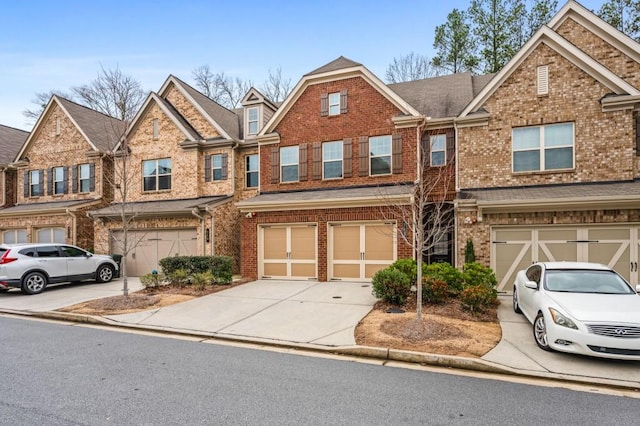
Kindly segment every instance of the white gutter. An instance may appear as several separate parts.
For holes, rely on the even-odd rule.
[[[77,244],[76,227],[77,229],[76,221],[77,219],[75,214],[68,208],[65,208],[65,213],[69,215],[71,217],[72,221],[72,244],[75,245]],[[65,228],[65,232],[67,231]]]
[[[194,216],[200,220],[202,244],[202,254],[205,255],[206,243],[205,233],[206,231],[206,225],[204,216],[200,215],[198,211],[197,207],[194,207],[191,212],[193,216]]]

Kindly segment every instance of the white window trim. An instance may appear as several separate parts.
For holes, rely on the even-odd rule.
[[[257,188],[259,185],[259,158],[258,154],[250,154],[245,156],[245,187],[248,188]],[[257,177],[258,178],[255,186],[249,186],[248,184],[249,180],[248,178],[250,173],[255,173]],[[256,168],[255,170],[249,169],[250,165],[250,161],[248,160],[252,157],[256,157]]]
[[[446,134],[439,134],[437,135],[431,135],[429,140],[430,146],[430,167],[444,167],[447,163]],[[443,164],[433,164],[433,153],[440,153],[441,151],[444,155]],[[444,140],[444,146],[442,149],[434,150],[434,144],[436,139],[441,138]]]
[[[173,173],[159,173],[159,162],[163,160],[169,160],[172,167],[171,160],[168,156],[164,158],[155,159],[147,160],[142,160],[142,188],[143,192],[150,193],[154,192],[167,191],[171,190],[171,186],[165,189],[160,189],[159,181],[160,177],[167,176],[171,177]],[[148,162],[155,162],[155,167],[156,173],[152,175],[144,175],[144,164]],[[146,177],[155,177],[156,185],[155,184],[156,189],[144,189],[144,181]]]
[[[246,131],[247,135],[256,135],[259,133],[261,126],[261,120],[260,107],[258,106],[254,106],[256,107],[251,107],[247,108],[246,119],[247,126]],[[256,112],[256,120],[250,120],[250,111],[252,111],[253,110],[257,111]],[[256,124],[256,131],[251,133],[250,128],[250,124],[252,123],[255,122]]]
[[[512,173],[521,174],[545,172],[555,172],[567,170],[575,170],[575,156],[576,152],[575,145],[575,123],[571,122],[566,123],[554,123],[546,125],[536,126],[527,126],[526,128],[540,128],[540,146],[536,149],[514,149],[513,132],[512,128],[511,149],[512,150],[511,157]],[[572,124],[572,136],[570,145],[558,145],[547,148],[545,145],[545,128],[558,124]],[[560,149],[562,148],[572,148],[572,163],[571,167],[554,169],[546,169],[544,152],[545,153],[546,149]],[[527,151],[538,151],[540,158],[540,168],[537,170],[515,171],[514,168],[515,163],[514,158],[514,153],[519,152],[525,152]]]
[[[290,147],[285,147],[281,148],[280,153],[280,183],[286,183],[299,182],[300,177],[299,162],[299,146],[292,146]],[[288,181],[283,180],[284,175],[283,170],[284,172],[284,167],[289,166],[294,166],[294,165],[298,167],[297,179]],[[289,163],[284,163],[283,158],[283,150],[289,150],[289,149],[293,150],[295,148],[296,153],[296,157],[295,162]]]
[[[339,92],[333,92],[328,94],[328,115],[331,116],[340,115],[341,107],[341,93]],[[332,107],[337,108],[337,112],[332,113]],[[332,97],[336,98],[338,102],[332,102]]]
[[[322,176],[323,180],[329,180],[344,179],[344,150],[343,141],[331,141],[322,143]],[[339,143],[341,148],[341,156],[339,159],[325,160],[325,148],[326,144],[335,144]],[[341,175],[338,177],[325,177],[325,164],[330,163],[334,163],[339,161],[341,165]]]
[[[388,176],[393,174],[393,140],[391,135],[381,135],[377,136],[369,137],[369,176]],[[389,154],[377,155],[372,155],[371,150],[371,140],[375,138],[379,138],[384,137],[388,138],[389,148]],[[381,158],[383,157],[389,157],[389,172],[385,173],[373,174],[372,159],[375,158]]]

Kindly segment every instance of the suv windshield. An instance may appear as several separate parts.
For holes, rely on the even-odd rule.
[[[545,277],[545,288],[550,291],[562,292],[581,293],[614,294],[635,294],[632,288],[616,273],[612,271],[590,270],[547,270]]]

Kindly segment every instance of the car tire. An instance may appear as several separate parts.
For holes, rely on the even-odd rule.
[[[533,332],[534,338],[538,347],[546,351],[553,351],[549,345],[545,319],[543,313],[539,312],[534,321],[533,326]]]
[[[514,312],[518,314],[522,314],[519,304],[517,293],[515,286],[514,285],[513,292],[513,299],[512,297],[513,303],[513,308]]]
[[[96,272],[96,282],[101,283],[105,283],[110,282],[113,278],[115,273],[115,269],[110,265],[104,264],[99,266]]]
[[[39,272],[30,272],[23,278],[21,286],[21,291],[26,294],[32,295],[41,293],[45,289],[47,285],[47,277],[43,273]]]

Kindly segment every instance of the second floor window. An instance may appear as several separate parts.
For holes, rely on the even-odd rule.
[[[248,125],[248,135],[256,135],[258,132],[259,124],[258,113],[259,107],[253,107],[248,109],[247,113]]]
[[[43,174],[41,170],[33,170],[29,172],[29,196],[39,196],[43,195],[43,183],[42,174]]]
[[[155,191],[171,189],[171,159],[165,157],[164,159],[150,160],[143,161],[143,191]]]
[[[222,174],[223,168],[223,159],[222,155],[218,154],[219,155],[213,155],[212,158],[212,177],[214,181],[223,180],[223,172]]]
[[[512,131],[513,165],[513,172],[546,171],[550,170],[569,169],[573,168],[574,123],[563,123],[550,125],[515,128]]]
[[[323,166],[323,179],[328,179],[343,178],[343,141],[335,141],[333,142],[326,142],[322,144]]]
[[[259,172],[258,163],[258,155],[249,155],[245,157],[245,163],[246,178],[245,182],[247,188],[251,188],[258,187]]]
[[[430,166],[442,166],[446,164],[446,135],[443,134],[439,135],[434,135],[430,136]]]
[[[280,149],[281,180],[281,182],[297,182],[299,179],[298,171],[299,163],[299,155],[298,146],[292,146],[290,147],[284,147]]]
[[[369,138],[370,160],[370,175],[376,175],[391,174],[392,168],[392,139],[390,135],[378,136]]]
[[[339,115],[340,113],[340,95],[339,91],[334,93],[330,93],[328,96],[329,102],[329,115]]]
[[[90,164],[79,164],[78,167],[78,186],[79,192],[90,192],[90,180],[91,182],[90,173]]]
[[[64,167],[55,167],[52,172],[53,178],[53,192],[55,195],[64,194],[64,186],[65,180],[64,171]]]

